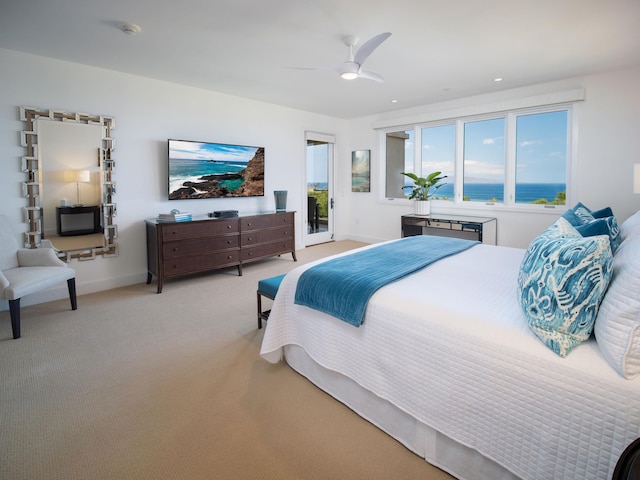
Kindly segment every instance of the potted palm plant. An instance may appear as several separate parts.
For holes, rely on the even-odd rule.
[[[418,177],[416,174],[408,172],[402,172],[400,173],[412,179],[414,183],[413,186],[406,186],[402,188],[413,188],[409,197],[409,199],[415,199],[415,213],[418,215],[430,215],[430,197],[441,187],[446,184],[440,182],[448,176],[444,175],[439,171],[435,171],[424,177]]]

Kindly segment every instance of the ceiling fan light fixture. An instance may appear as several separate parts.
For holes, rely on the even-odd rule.
[[[358,78],[358,74],[355,72],[344,72],[340,75],[342,79],[348,80],[352,80]]]

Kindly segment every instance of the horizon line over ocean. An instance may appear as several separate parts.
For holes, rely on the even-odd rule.
[[[561,192],[566,192],[566,183],[516,183],[516,203],[532,203],[538,200],[544,199],[551,203]],[[494,200],[498,202],[504,202],[504,183],[465,183],[464,186],[463,196],[470,201],[477,201],[488,202]],[[446,184],[437,190],[434,197],[453,197],[453,184]]]

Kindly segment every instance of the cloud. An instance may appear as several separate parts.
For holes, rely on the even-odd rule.
[[[482,143],[485,145],[490,145],[495,143],[495,139],[489,138],[485,138],[487,139],[483,139]]]
[[[464,176],[466,177],[471,176],[485,179],[489,179],[501,181],[504,179],[505,166],[501,164],[486,162],[475,160],[464,160]]]
[[[522,141],[521,143],[520,141],[520,146],[523,147],[534,145],[540,142],[536,141]]]

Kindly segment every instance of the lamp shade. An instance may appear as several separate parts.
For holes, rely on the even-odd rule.
[[[65,170],[64,173],[64,182],[81,182],[86,183],[90,182],[90,170]]]
[[[639,194],[640,192],[640,164],[635,164],[634,167],[634,193]]]

